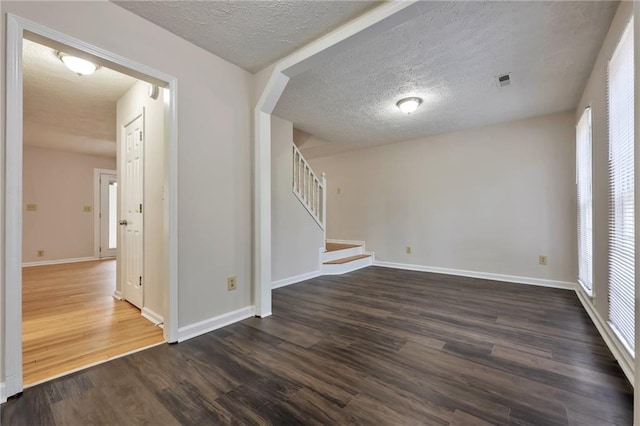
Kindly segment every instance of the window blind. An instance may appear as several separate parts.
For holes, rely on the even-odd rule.
[[[576,130],[576,175],[578,210],[577,227],[578,235],[578,281],[589,295],[592,295],[592,206],[592,141],[591,118],[591,108],[587,106],[579,121]]]
[[[635,290],[634,253],[635,249],[634,220],[634,78],[633,19],[627,27],[608,65],[608,108],[610,197],[609,230],[610,243],[609,250],[609,317],[613,328],[627,346],[632,355],[634,350],[634,304]]]

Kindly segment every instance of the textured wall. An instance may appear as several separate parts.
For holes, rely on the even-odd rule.
[[[272,116],[271,126],[272,148],[272,259],[272,281],[276,281],[319,270],[319,250],[323,245],[323,231],[292,192],[292,155],[293,127],[291,122]]]
[[[116,158],[101,157],[29,146],[25,146],[23,166],[23,204],[37,204],[37,211],[23,211],[23,262],[29,262],[88,257],[94,257],[94,212],[83,212],[83,205],[93,206],[94,196],[93,180],[95,168],[116,170]],[[45,257],[37,257],[37,250],[45,250]]]
[[[326,173],[330,189],[328,203],[328,238],[366,241],[367,249],[376,252],[376,260],[417,265],[574,282],[576,274],[574,120],[572,111],[565,113],[362,150],[311,160],[314,169]],[[548,266],[538,265],[538,255],[548,255]],[[412,246],[412,254],[405,254],[405,246]]]

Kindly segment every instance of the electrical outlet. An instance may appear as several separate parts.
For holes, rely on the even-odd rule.
[[[547,265],[547,256],[543,255],[540,255],[539,258],[539,264],[542,265]]]
[[[37,257],[44,257],[44,250],[38,250],[37,253]]]
[[[406,254],[412,254],[412,247],[410,246],[406,246]]]
[[[26,206],[26,210],[29,211],[37,211],[37,204],[27,204]]]
[[[83,208],[83,212],[85,212],[90,213],[92,210],[92,206],[90,205],[84,205]]]
[[[234,276],[231,276],[227,277],[227,287],[228,291],[231,291],[236,289],[236,277]]]

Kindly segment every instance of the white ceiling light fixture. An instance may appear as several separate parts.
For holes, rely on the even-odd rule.
[[[423,100],[418,97],[409,97],[399,100],[396,105],[403,113],[410,114],[416,110],[421,104]]]
[[[98,65],[93,63],[89,61],[75,56],[66,54],[58,51],[58,56],[60,60],[64,63],[67,68],[80,76],[93,74],[99,67]]]

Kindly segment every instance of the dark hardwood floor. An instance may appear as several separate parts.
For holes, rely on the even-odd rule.
[[[487,425],[632,425],[633,390],[572,291],[372,267],[338,277],[323,277],[273,291],[273,317],[262,319],[252,318],[177,345],[163,345],[25,390],[23,395],[2,405],[2,425],[29,425],[148,424],[159,425],[258,424]]]

